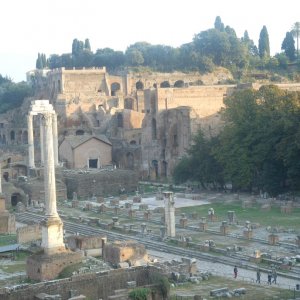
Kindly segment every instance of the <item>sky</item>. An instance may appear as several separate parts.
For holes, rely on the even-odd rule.
[[[220,16],[223,23],[235,29],[238,37],[242,37],[246,29],[251,39],[258,45],[259,34],[263,26],[267,27],[269,35],[271,55],[281,52],[281,45],[284,38],[295,22],[300,22],[300,0],[275,1],[267,0],[209,0],[205,1],[199,0],[60,0],[3,0],[0,7],[0,32],[1,36],[0,49],[0,75],[10,77],[15,83],[26,79],[26,72],[35,68],[35,64],[38,52],[45,53],[48,58],[52,54],[71,53],[72,41],[76,38],[83,41],[88,37],[93,52],[100,48],[108,47],[117,50],[125,51],[128,46],[136,42],[145,41],[153,45],[160,44],[176,47],[192,41],[194,35],[213,27],[216,16]]]

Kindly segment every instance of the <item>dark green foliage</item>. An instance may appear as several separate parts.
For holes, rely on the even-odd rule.
[[[225,29],[224,25],[221,20],[220,16],[217,16],[215,20],[214,27],[215,29],[220,31],[224,31],[224,27]]]
[[[300,22],[296,22],[293,24],[292,33],[295,38],[296,38],[297,46],[297,60],[299,57],[299,45],[300,29]]]
[[[281,49],[285,51],[284,52],[291,62],[295,60],[295,42],[293,36],[294,35],[290,32],[287,32],[285,38],[282,43]]]
[[[43,69],[47,67],[47,62],[46,55],[42,53],[38,53],[38,57],[36,61],[36,68],[39,69]]]
[[[260,33],[259,42],[259,47],[258,45],[259,50],[259,54],[261,58],[270,57],[270,52],[269,37],[268,32],[266,26],[263,26],[263,27]]]
[[[25,98],[32,95],[32,92],[31,87],[24,82],[18,83],[14,83],[10,80],[6,78],[3,78],[0,74],[0,113],[3,113],[9,110],[20,106]]]
[[[89,51],[91,51],[91,47],[89,39],[85,39],[84,48],[85,49]]]
[[[147,297],[151,291],[150,289],[146,288],[136,288],[129,292],[129,295],[128,295],[130,299],[135,300],[147,300]]]
[[[250,89],[237,92],[224,100],[225,105],[222,114],[226,126],[216,138],[206,139],[200,131],[197,135],[187,157],[182,160],[175,169],[174,176],[176,181],[183,182],[187,180],[200,182],[205,188],[207,184],[222,187],[223,182],[231,183],[234,190],[259,190],[268,192],[271,196],[275,196],[288,190],[300,190],[300,93],[280,90],[277,86],[262,86],[259,91]]]

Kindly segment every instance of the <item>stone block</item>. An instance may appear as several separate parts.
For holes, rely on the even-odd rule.
[[[209,225],[205,222],[206,223],[200,222],[199,225],[199,229],[201,232],[205,232],[207,230],[208,226]]]
[[[285,205],[281,206],[281,213],[286,214],[291,214],[292,212],[292,206],[288,205]]]
[[[278,235],[272,234],[271,233],[268,237],[268,242],[270,245],[274,245],[278,244],[279,240],[279,239]]]
[[[186,218],[181,218],[180,221],[180,227],[185,228],[186,228],[188,223],[188,219]]]
[[[244,230],[243,233],[243,237],[247,239],[252,239],[253,235],[253,231],[251,230]]]

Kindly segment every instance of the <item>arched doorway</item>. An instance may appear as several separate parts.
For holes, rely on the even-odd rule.
[[[130,152],[129,151],[126,155],[126,162],[127,168],[132,170],[133,168],[134,170],[134,157],[132,153]]]
[[[116,96],[117,92],[120,91],[120,84],[117,82],[115,82],[111,84],[111,96]]]
[[[157,160],[153,160],[152,163],[152,174],[151,179],[156,180],[158,177],[158,162]]]
[[[22,202],[22,198],[20,193],[13,193],[11,196],[11,206],[15,207],[16,206],[18,202]]]

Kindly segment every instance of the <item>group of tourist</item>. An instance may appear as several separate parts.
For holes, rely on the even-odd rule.
[[[275,269],[272,269],[274,270],[268,272],[267,277],[267,284],[270,285],[273,283],[277,284],[277,273]],[[256,283],[261,283],[261,273],[260,269],[258,269],[256,275]]]
[[[267,277],[267,284],[269,285],[273,284],[271,283],[277,284],[277,273],[275,269],[272,269],[272,271],[269,271]],[[256,283],[261,283],[261,273],[260,269],[258,269],[256,275]],[[234,277],[236,280],[238,273],[238,271],[237,266],[234,266]]]

